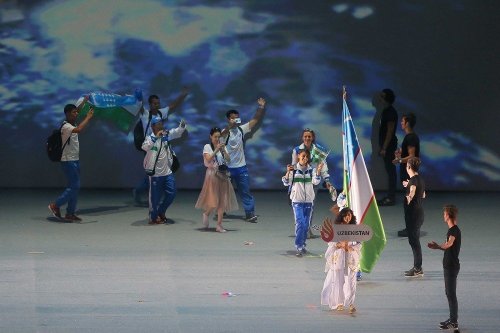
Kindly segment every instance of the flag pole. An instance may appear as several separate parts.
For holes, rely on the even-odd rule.
[[[342,127],[343,133],[342,137],[343,141],[343,162],[344,166],[343,175],[343,192],[345,196],[347,206],[350,207],[351,205],[348,189],[349,184],[348,183],[348,171],[347,158],[346,154],[347,150],[346,131],[345,122],[346,121],[344,111],[342,113]],[[346,103],[347,94],[346,89],[346,85],[342,85],[342,93],[343,103]]]

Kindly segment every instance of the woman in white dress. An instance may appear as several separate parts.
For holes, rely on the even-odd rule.
[[[202,189],[194,208],[203,209],[203,224],[206,229],[209,225],[209,216],[213,211],[217,210],[217,221],[216,232],[227,232],[222,226],[222,220],[224,212],[234,211],[238,209],[238,205],[235,193],[229,177],[229,173],[226,164],[229,160],[229,156],[224,143],[219,142],[221,131],[219,128],[215,127],[210,130],[210,143],[205,145],[203,152],[204,164],[207,169]]]

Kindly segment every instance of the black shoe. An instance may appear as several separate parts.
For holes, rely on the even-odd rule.
[[[408,237],[408,231],[405,229],[401,230],[397,232],[398,237]]]
[[[424,275],[423,271],[420,267],[420,269],[416,269],[415,266],[413,269],[412,267],[409,271],[405,271],[404,275],[406,276],[404,277],[419,277]]]
[[[395,200],[387,197],[381,200],[377,200],[378,207],[379,206],[394,206],[395,204]]]
[[[440,322],[439,326],[443,326],[446,325],[452,321],[448,318],[446,321]]]
[[[458,323],[456,322],[451,322],[451,320],[447,322],[446,321],[444,325],[440,325],[439,327],[441,330],[445,330],[450,329],[457,330],[458,328]]]
[[[247,215],[245,220],[248,222],[255,223],[257,223],[257,220],[258,216],[254,214],[249,214]]]
[[[307,254],[309,252],[305,249],[307,248],[303,248],[299,251],[303,254]]]
[[[301,250],[297,250],[296,255],[296,257],[302,257],[303,255],[302,251]]]

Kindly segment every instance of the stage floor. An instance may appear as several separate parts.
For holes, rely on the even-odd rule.
[[[442,220],[442,205],[453,202],[460,208],[459,225],[462,231],[461,269],[458,280],[459,322],[462,332],[500,332],[500,227],[500,193],[429,193],[425,203],[425,219],[422,236],[424,277],[413,279],[403,277],[402,272],[412,266],[412,254],[406,238],[398,238],[395,233],[403,227],[401,200],[397,206],[380,208],[387,236],[387,245],[375,269],[358,284],[355,315],[334,312],[320,306],[320,294],[325,276],[323,254],[327,246],[319,237],[308,241],[309,256],[298,258],[294,256],[292,215],[284,192],[255,192],[258,224],[243,222],[241,210],[224,221],[227,234],[201,230],[201,212],[194,209],[198,192],[180,191],[167,215],[173,224],[151,226],[146,223],[147,208],[133,206],[130,191],[106,190],[82,190],[78,206],[83,223],[59,223],[49,216],[47,206],[61,190],[14,190],[2,189],[0,196],[0,332],[299,332],[438,332],[438,322],[449,318],[442,273],[442,251],[430,251],[424,244],[432,240],[444,242],[447,227]],[[330,202],[326,193],[319,193],[313,223],[319,224],[329,213]]]

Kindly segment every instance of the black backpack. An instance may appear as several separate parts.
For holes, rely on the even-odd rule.
[[[142,145],[145,139],[145,136],[143,128],[142,122],[143,121],[139,120],[135,127],[133,132],[134,138],[134,144],[137,150],[142,151]]]
[[[151,121],[152,116],[150,112],[149,117],[149,119],[145,130],[144,130],[141,119],[139,119],[135,127],[133,132],[134,138],[134,144],[137,150],[144,152],[142,148],[142,145],[145,139],[145,134],[147,131]],[[162,113],[158,110],[159,115],[163,118]]]
[[[62,143],[62,135],[61,130],[65,123],[64,121],[59,130],[53,130],[52,134],[47,138],[46,149],[49,159],[54,162],[60,162],[61,160],[63,150],[69,142],[71,135],[68,138],[64,145]]]
[[[242,136],[243,144],[244,149],[245,147],[245,136],[241,127],[239,126],[237,127],[240,132]],[[225,144],[226,144],[226,147],[229,141],[230,133],[230,131],[229,131],[227,136]]]

